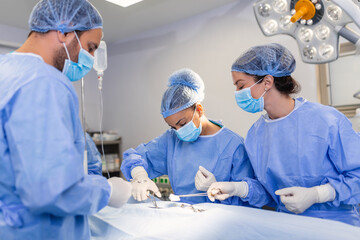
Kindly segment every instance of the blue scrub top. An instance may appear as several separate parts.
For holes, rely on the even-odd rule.
[[[148,173],[150,178],[152,179],[162,175],[168,175],[173,190],[175,194],[184,194],[199,193],[195,186],[195,177],[200,165],[204,167],[215,175],[217,181],[239,181],[245,177],[253,177],[253,173],[244,145],[243,138],[225,127],[222,127],[215,135],[201,136],[194,142],[187,142],[181,141],[173,130],[168,130],[164,134],[145,144],[141,144],[135,149],[129,149],[125,152],[121,169],[127,179],[131,180],[131,170],[137,166],[143,166]],[[181,201],[193,204],[211,201],[206,197],[195,197],[191,198],[182,198]],[[233,197],[221,202],[225,204],[248,205],[238,197]]]
[[[249,185],[249,194],[244,200],[263,205],[275,202],[278,211],[289,212],[281,202],[279,196],[275,195],[275,191],[279,189],[296,186],[303,187],[311,187],[329,183],[336,189],[336,199],[330,202],[315,204],[301,215],[332,219],[360,226],[360,221],[358,205],[360,201],[360,136],[353,130],[350,122],[343,114],[331,107],[310,102],[298,97],[295,109],[287,116],[279,119],[271,120],[266,116],[262,116],[258,121],[253,124],[247,135],[245,145],[257,179],[246,179]]]
[[[79,118],[77,95],[70,81],[58,70],[44,62],[40,56],[32,54],[25,54],[13,53],[5,55],[0,55],[0,194],[0,239],[90,239],[90,233],[87,216],[95,213],[107,205],[110,193],[110,187],[106,179],[98,175],[84,175],[83,163],[84,143],[84,137]],[[96,158],[90,158],[90,168],[94,174],[100,170]]]

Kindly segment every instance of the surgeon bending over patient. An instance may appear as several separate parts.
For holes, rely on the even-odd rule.
[[[168,88],[165,92],[162,99],[161,112],[165,121],[171,128],[162,135],[147,143],[139,145],[136,149],[128,149],[124,154],[124,158],[121,169],[127,179],[133,179],[132,184],[133,189],[132,194],[135,199],[139,201],[147,199],[150,190],[160,197],[161,195],[156,185],[151,179],[167,174],[175,194],[189,194],[207,190],[211,183],[218,181],[237,181],[245,177],[253,177],[253,172],[248,157],[245,151],[243,138],[225,127],[219,122],[208,120],[204,113],[204,109],[201,102],[204,98],[204,83],[198,74],[189,69],[182,69],[172,74],[169,79]],[[191,198],[181,198],[183,202],[193,203],[210,202],[207,197],[196,197]],[[233,197],[221,202],[225,204],[248,205],[242,202],[239,197]]]

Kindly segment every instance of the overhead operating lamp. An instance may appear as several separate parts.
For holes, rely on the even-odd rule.
[[[254,5],[254,10],[257,21],[264,35],[269,36],[280,34],[287,34],[296,39],[300,50],[303,61],[307,63],[324,63],[333,61],[337,59],[339,54],[339,35],[356,45],[359,52],[360,48],[360,35],[346,25],[353,22],[360,28],[360,0],[259,0]]]

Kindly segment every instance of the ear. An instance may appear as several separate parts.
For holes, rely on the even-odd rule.
[[[56,31],[58,41],[62,44],[63,43],[67,44],[71,42],[74,37],[75,39],[75,34],[74,36],[73,32],[63,33],[59,31]]]
[[[203,104],[197,103],[196,108],[199,114],[199,117],[202,117],[204,114],[204,110],[202,105]]]
[[[266,91],[270,90],[274,84],[274,80],[273,76],[269,75],[266,75],[264,78],[265,87]]]
[[[58,39],[60,43],[62,43],[66,42],[67,37],[66,39],[66,37],[67,33],[61,33],[60,31],[56,31],[57,36],[57,40]]]

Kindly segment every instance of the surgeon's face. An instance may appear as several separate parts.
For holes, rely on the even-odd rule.
[[[199,111],[195,110],[195,108],[194,107],[190,107],[174,114],[164,119],[167,124],[173,129],[177,130],[179,129],[188,123],[193,119],[193,121],[196,127],[199,127],[200,123],[200,116]],[[194,111],[196,111],[195,114],[196,115],[194,115]]]
[[[83,48],[87,51],[93,56],[95,51],[98,47],[100,43],[102,36],[102,29],[94,29],[87,31],[83,32],[83,33],[79,39]],[[77,53],[79,53],[80,49],[80,47],[78,44],[78,49]]]
[[[253,98],[258,99],[264,92],[265,85],[263,86],[261,85],[263,85],[265,81],[259,82],[259,83],[255,85],[253,84],[255,84],[257,80],[254,77],[247,74],[243,72],[237,72],[233,71],[232,73],[233,83],[237,91],[250,87],[253,85],[254,85],[250,90],[251,90],[251,94]]]
[[[93,56],[95,51],[98,47],[100,43],[102,35],[102,29],[95,29],[82,32],[80,36],[78,36],[82,47],[87,51]],[[66,46],[68,50],[70,56],[70,60],[74,62],[78,62],[78,55],[80,50],[80,46],[78,41],[75,36],[74,32],[70,32],[72,33],[67,33],[67,38],[69,38],[68,42],[69,42]],[[68,59],[64,46],[60,46],[56,51],[54,59],[55,66],[58,70],[62,71],[64,64],[65,60]]]

